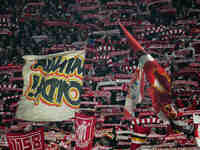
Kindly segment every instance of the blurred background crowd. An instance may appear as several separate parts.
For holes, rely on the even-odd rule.
[[[52,1],[48,0],[40,1],[15,1],[9,0],[7,1],[2,1],[0,6],[1,30],[0,40],[1,55],[6,59],[1,59],[1,65],[5,65],[14,61],[14,62],[20,60],[21,56],[28,54],[41,54],[44,49],[51,47],[57,44],[71,44],[75,42],[86,41],[88,40],[88,33],[101,30],[107,30],[110,28],[119,28],[105,23],[108,22],[115,22],[120,19],[122,20],[131,22],[136,24],[136,27],[142,24],[155,26],[156,31],[143,32],[141,39],[156,40],[165,39],[164,36],[171,36],[165,34],[178,34],[172,32],[174,28],[179,29],[184,31],[185,35],[191,34],[191,28],[196,27],[198,30],[199,12],[199,0],[189,0],[182,2],[177,0],[156,2],[147,0],[137,1],[124,1],[124,4],[116,4],[112,5],[112,0],[109,5],[105,5],[110,1],[98,1],[84,3],[84,1],[76,2],[78,1],[68,1],[60,0]],[[191,39],[187,37],[182,37],[183,42],[182,45],[187,46],[191,44]],[[181,39],[174,36],[174,39],[170,39],[172,43],[174,43],[178,46],[177,40]],[[135,26],[132,24],[127,27],[135,33]],[[90,14],[97,15],[92,17],[93,16],[86,17]],[[187,19],[190,23],[188,23],[183,19]],[[164,30],[159,31],[159,27]]]

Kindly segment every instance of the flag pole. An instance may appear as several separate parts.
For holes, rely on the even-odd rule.
[[[144,49],[140,44],[129,32],[120,22],[119,24],[120,26],[123,31],[128,39],[129,39],[129,41],[132,47],[135,52],[140,51],[146,52],[145,51]]]

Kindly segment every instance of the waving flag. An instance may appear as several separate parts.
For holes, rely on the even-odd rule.
[[[125,116],[126,118],[130,118],[130,117],[134,116],[133,112],[136,108],[136,104],[141,103],[142,100],[144,96],[144,74],[143,69],[138,67],[133,75],[133,79],[131,81],[129,86],[129,90],[128,94],[126,98],[125,109]]]
[[[127,30],[121,23],[120,25],[121,27],[128,39],[136,55],[138,55],[139,63],[139,67],[140,71],[144,72],[145,76],[147,80],[150,84],[150,95],[152,99],[152,105],[155,111],[163,120],[168,120],[166,121],[173,119],[177,116],[177,112],[175,110],[172,105],[171,94],[171,81],[167,73],[166,72],[151,55],[148,54],[144,49],[135,39]],[[134,94],[136,95],[138,90],[136,90]],[[141,86],[138,86],[137,89],[139,88]]]
[[[26,62],[23,68],[23,74],[24,82],[23,95],[19,103],[16,114],[16,118],[29,121],[61,121],[66,120],[73,117],[75,113],[78,109],[80,105],[80,95],[82,90],[83,82],[83,71],[85,51],[66,51],[66,52],[47,55],[39,55],[41,56],[32,55],[24,56],[25,62]]]

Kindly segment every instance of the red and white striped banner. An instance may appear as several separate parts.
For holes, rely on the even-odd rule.
[[[78,113],[76,113],[75,116],[75,128],[76,146],[76,150],[92,150],[93,139],[95,134],[95,130],[96,118],[95,116],[88,116],[84,114]]]
[[[38,129],[34,131],[27,133],[10,133],[6,134],[7,139],[9,147],[10,150],[23,150],[27,149],[32,150],[44,150],[44,133],[43,128],[39,128],[41,129]]]
[[[132,124],[160,124],[162,121],[158,118],[141,118],[143,119],[138,118],[134,118],[132,121]]]

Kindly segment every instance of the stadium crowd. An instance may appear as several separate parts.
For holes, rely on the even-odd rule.
[[[103,113],[103,107],[96,108],[96,112],[99,116],[104,117],[104,122],[99,121],[96,128],[102,131],[105,124],[111,124],[112,132],[108,132],[102,137],[96,137],[94,144],[97,148],[100,145],[108,149],[122,149],[129,148],[130,144],[125,143],[120,144],[120,138],[116,139],[117,135],[117,130],[127,125],[131,126],[129,121],[124,121],[119,113],[123,110],[112,105],[124,105],[127,92],[127,83],[123,79],[130,79],[132,74],[135,70],[138,63],[135,54],[131,53],[131,49],[119,26],[119,21],[129,30],[149,53],[158,60],[163,67],[167,70],[172,80],[173,96],[176,106],[180,112],[185,111],[195,111],[199,109],[200,105],[200,93],[198,89],[200,85],[199,77],[200,45],[200,0],[125,0],[121,1],[113,0],[20,0],[0,0],[0,65],[1,71],[0,102],[0,125],[2,130],[0,134],[5,132],[4,128],[17,132],[23,132],[29,128],[37,128],[37,125],[33,124],[20,127],[20,122],[13,120],[17,102],[22,91],[18,90],[23,88],[22,80],[20,79],[11,82],[9,78],[14,77],[22,77],[20,67],[24,64],[23,55],[41,55],[64,51],[71,49],[85,49],[87,52],[86,57],[85,68],[84,95],[81,100],[86,103],[81,104],[82,111],[87,108],[94,109],[94,98],[100,105],[104,105],[112,109],[112,115],[108,116]],[[55,134],[61,135],[64,131],[73,134],[73,124],[68,122],[54,123],[46,123],[46,132],[54,131]],[[60,141],[67,139],[56,139],[54,140],[46,140],[46,144],[61,149],[67,149],[71,150],[74,145],[74,141],[71,142],[69,147],[64,147]],[[142,119],[157,115],[148,112],[142,114],[139,110],[145,107],[152,108],[147,99],[148,104],[138,105],[138,109],[135,113],[137,118]],[[111,96],[100,95],[96,98],[86,95],[92,91],[97,91],[106,89]],[[164,126],[159,128],[152,128],[154,132],[160,135],[166,134]],[[147,145],[152,145],[161,144],[154,137],[150,137]],[[18,70],[10,71],[4,72],[6,66],[17,66]],[[191,121],[191,114],[184,115],[184,112],[180,119]],[[175,146],[180,147],[182,143],[178,141]],[[2,149],[9,149],[4,144]],[[195,136],[191,134],[186,140]],[[189,145],[194,145],[193,140]],[[120,127],[114,125],[120,123]],[[104,85],[104,82],[110,83]]]

